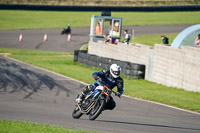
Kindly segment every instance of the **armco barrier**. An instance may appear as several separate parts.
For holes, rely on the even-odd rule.
[[[97,67],[95,68],[100,68],[108,70],[110,69],[110,65],[114,63],[119,64],[121,66],[122,70],[122,74],[123,74],[127,77],[131,78],[144,79],[145,77],[145,65],[143,65],[127,62],[122,61],[109,58],[106,58],[90,54],[87,53],[87,51],[75,50],[74,53],[74,61],[77,62],[90,66]]]
[[[161,12],[162,11],[200,11],[200,5],[196,5],[180,6],[143,6],[131,7],[113,6],[67,6],[43,5],[29,5],[11,4],[0,4],[0,9],[13,10],[37,10],[54,11],[138,11],[136,12],[140,11],[144,12],[157,11]]]

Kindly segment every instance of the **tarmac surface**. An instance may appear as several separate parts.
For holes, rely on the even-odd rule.
[[[68,52],[72,52],[75,50],[80,49],[83,45],[88,43],[89,39],[89,34],[90,30],[89,27],[79,28],[72,28],[71,41],[67,41],[67,35],[62,35],[60,34],[62,30],[63,29],[49,29],[29,30],[16,30],[0,31],[0,48],[13,48],[26,49],[45,50],[49,51]],[[160,25],[156,26],[129,26],[121,28],[124,29],[134,29],[134,35],[136,36],[150,34],[159,34],[172,33],[179,32],[186,28],[190,26],[191,25]],[[19,40],[19,35],[22,34],[23,41],[21,42],[17,41]],[[45,32],[47,35],[47,41],[45,42],[43,41]]]
[[[68,128],[72,128],[114,133],[200,133],[200,114],[198,114],[180,110],[157,104],[140,100],[124,97],[120,98],[113,96],[118,106],[113,111],[105,111],[94,121],[88,120],[88,116],[82,116],[79,120],[73,119],[71,115],[75,104],[75,96],[82,91],[86,84],[80,82],[45,70],[19,62],[1,55],[0,60],[0,120],[14,120],[27,121],[39,123],[43,123],[53,125],[57,125]]]

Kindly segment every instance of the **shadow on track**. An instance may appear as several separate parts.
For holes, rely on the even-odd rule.
[[[37,45],[36,45],[35,49],[40,49],[41,47],[44,43],[40,42],[42,43],[40,43]]]
[[[0,58],[0,91],[3,92],[15,93],[16,92],[23,91],[27,93],[27,95],[25,95],[24,99],[29,98],[35,93],[39,90],[42,90],[42,88],[47,88],[51,90],[56,89],[57,89],[56,94],[57,95],[59,95],[60,90],[62,90],[66,92],[66,96],[68,97],[70,92],[70,90],[57,82],[57,81],[50,77],[46,75],[35,72],[28,69],[22,68],[21,66],[14,63],[8,62],[7,60],[3,59]]]
[[[101,122],[112,123],[119,124],[132,125],[141,126],[152,127],[167,128],[178,129],[187,130],[191,130],[200,131],[200,129],[190,128],[183,127],[173,126],[162,125],[156,124],[150,124],[140,123],[128,122],[118,121],[104,120],[97,120],[95,121]]]

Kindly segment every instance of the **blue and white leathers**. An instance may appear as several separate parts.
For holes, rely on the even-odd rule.
[[[92,75],[95,80],[97,76],[98,77],[106,84],[106,87],[107,85],[110,89],[114,89],[112,88],[117,87],[117,90],[122,96],[123,92],[123,79],[121,77],[115,78],[113,78],[109,71],[101,70],[103,71],[98,72],[94,72]],[[110,100],[106,105],[105,109],[109,109],[111,110],[115,108],[116,104],[113,98],[111,97],[110,96]],[[94,83],[90,85],[90,88],[94,91],[96,87],[100,85],[100,83],[98,82],[94,82]]]

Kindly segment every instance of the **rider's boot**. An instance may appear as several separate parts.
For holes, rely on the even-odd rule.
[[[87,94],[91,91],[92,91],[92,87],[89,85],[87,86],[86,86],[82,93],[76,100],[77,103],[80,104],[81,104]]]
[[[86,96],[82,93],[76,100],[77,103],[80,104],[81,104],[83,100],[85,97]]]

